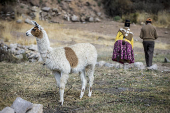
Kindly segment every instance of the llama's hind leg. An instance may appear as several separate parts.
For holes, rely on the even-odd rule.
[[[60,79],[61,75],[60,72],[56,71],[53,71],[53,76],[54,74],[57,84],[57,85],[60,89]]]
[[[85,75],[85,70],[84,70],[79,73],[81,78],[82,83],[82,87],[80,97],[80,99],[83,97],[85,90],[87,82]]]
[[[61,72],[60,85],[60,101],[58,101],[62,104],[60,105],[63,105],[64,99],[64,93],[65,85],[67,82],[68,77],[69,78],[68,74],[62,73]]]
[[[89,65],[87,68],[87,72],[89,79],[89,91],[88,96],[91,97],[92,93],[92,87],[94,79],[94,74],[93,76],[94,72],[94,68],[96,68],[92,65]]]

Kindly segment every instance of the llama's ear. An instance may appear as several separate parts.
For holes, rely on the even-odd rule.
[[[34,21],[30,21],[34,24],[33,25],[38,27],[40,25],[36,22]]]

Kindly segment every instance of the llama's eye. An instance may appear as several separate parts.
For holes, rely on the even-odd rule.
[[[34,31],[36,31],[36,29],[31,29]]]

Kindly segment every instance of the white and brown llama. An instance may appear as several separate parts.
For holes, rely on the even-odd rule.
[[[80,98],[82,98],[84,94],[87,82],[86,78],[85,73],[88,75],[89,79],[89,91],[88,96],[90,97],[92,94],[92,87],[94,78],[93,74],[94,74],[95,65],[97,61],[97,52],[95,47],[89,43],[81,43],[77,44],[67,47],[62,47],[54,48],[50,47],[50,43],[46,32],[43,28],[34,21],[31,22],[34,24],[34,27],[32,28],[26,32],[26,36],[35,36],[36,38],[38,50],[40,54],[42,59],[48,68],[52,71],[54,75],[58,86],[60,90],[60,99],[61,105],[63,105],[64,99],[64,93],[65,85],[67,82],[68,77],[69,79],[69,74],[72,73],[77,73],[79,72],[82,83],[82,87],[81,91]]]

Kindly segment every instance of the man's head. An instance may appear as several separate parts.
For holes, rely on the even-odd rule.
[[[146,21],[146,24],[151,23],[152,23],[152,19],[150,18],[149,17]]]
[[[130,20],[125,20],[125,22],[124,26],[126,27],[130,27]]]

